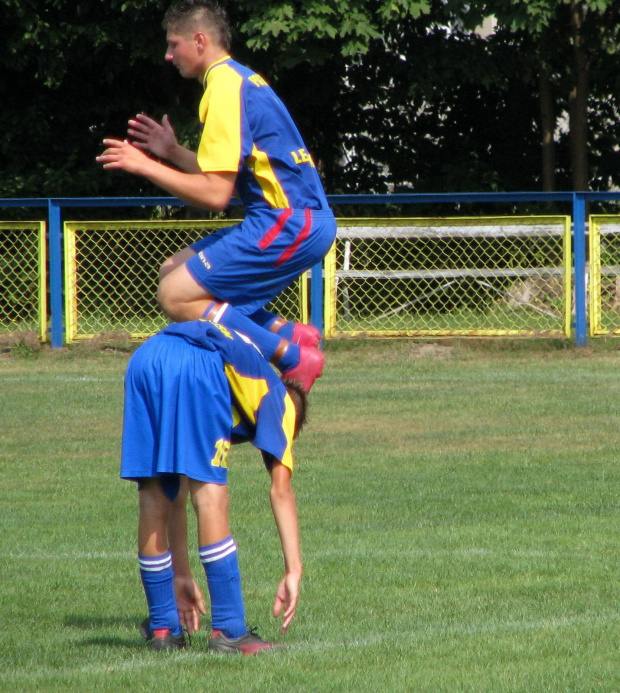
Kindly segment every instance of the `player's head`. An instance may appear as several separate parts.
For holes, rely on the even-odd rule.
[[[288,379],[281,379],[295,407],[296,414],[295,429],[295,433],[294,437],[297,438],[307,420],[308,404],[308,396],[299,383]]]
[[[164,16],[162,23],[163,28],[169,33],[184,35],[193,34],[197,32],[208,32],[215,43],[226,51],[230,51],[231,43],[231,30],[226,11],[218,3],[211,0],[178,0],[169,7]]]

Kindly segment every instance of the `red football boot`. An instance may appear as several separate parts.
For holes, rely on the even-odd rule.
[[[293,333],[292,342],[299,345],[314,348],[318,348],[321,340],[321,333],[317,328],[309,324],[295,322],[293,328]]]
[[[300,361],[297,366],[282,373],[282,377],[288,379],[298,382],[305,391],[309,392],[316,379],[322,375],[325,358],[323,353],[317,349],[304,346],[300,346]]]
[[[232,639],[226,637],[222,631],[214,630],[208,644],[209,651],[221,653],[232,654],[253,655],[261,652],[277,650],[283,649],[283,645],[264,641],[255,633],[255,629],[251,629],[240,638]]]

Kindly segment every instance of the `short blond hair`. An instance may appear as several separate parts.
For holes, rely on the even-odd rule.
[[[205,27],[215,37],[215,41],[227,51],[231,49],[232,35],[227,14],[223,7],[212,0],[179,0],[171,5],[164,15],[162,26],[167,31],[171,30],[180,32],[193,31]]]

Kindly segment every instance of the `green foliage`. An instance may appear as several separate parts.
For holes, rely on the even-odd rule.
[[[569,2],[489,0],[475,4],[465,0],[275,0],[258,3],[243,0],[225,2],[235,29],[234,56],[263,73],[287,103],[320,167],[329,193],[399,190],[429,191],[541,189],[538,75],[543,64],[549,69],[557,122],[568,112],[568,96],[572,83],[570,7]],[[104,136],[124,136],[127,119],[140,110],[158,117],[168,113],[183,143],[193,144],[197,137],[196,111],[201,85],[183,80],[163,59],[165,41],[160,22],[168,0],[5,0],[0,28],[0,159],[2,166],[0,196],[23,197],[136,195],[159,194],[159,189],[125,174],[104,172],[94,162]],[[619,11],[613,0],[584,0],[576,5],[586,9],[580,36],[589,59],[589,146],[591,186],[599,190],[620,183],[617,147],[620,131],[617,96],[620,92]],[[571,167],[568,133],[559,127],[556,133],[557,188],[570,187]],[[475,31],[489,15],[497,19],[496,31],[483,39]]]
[[[305,50],[314,43],[326,42],[323,52],[315,53],[315,61],[324,61],[330,58],[330,48],[346,57],[366,53],[372,40],[382,38],[382,25],[385,21],[410,16],[415,18],[430,11],[430,2],[412,2],[408,0],[373,2],[361,2],[357,0],[337,0],[328,4],[321,0],[301,1],[279,0],[275,2],[262,4],[260,9],[255,8],[240,30],[249,36],[247,43],[250,48],[263,49],[271,48],[276,38],[282,51],[286,52],[286,63],[290,65],[306,59]]]

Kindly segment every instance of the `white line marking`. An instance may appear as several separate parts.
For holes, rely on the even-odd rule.
[[[570,627],[580,624],[594,624],[620,620],[620,613],[588,616],[583,615],[544,619],[533,621],[513,621],[490,623],[466,624],[455,624],[447,625],[440,623],[430,624],[409,632],[399,632],[400,641],[406,640],[412,643],[430,636],[435,637],[452,633],[475,635],[479,633],[554,629]],[[15,671],[3,672],[3,680],[17,683],[21,681],[34,681],[46,678],[57,679],[79,675],[104,674],[167,665],[168,658],[162,659],[151,657],[140,659],[135,654],[132,659],[114,663],[61,669],[46,667],[28,671]],[[288,653],[320,652],[326,650],[342,649],[346,650],[374,646],[393,639],[393,633],[372,633],[365,637],[347,641],[303,643],[291,645],[287,648]],[[189,652],[185,651],[178,653],[179,661],[196,660],[211,656],[206,650]]]
[[[159,666],[166,666],[169,662],[168,656],[164,658],[148,657],[139,660],[135,654],[132,659],[114,663],[80,667],[71,669],[67,667],[60,669],[50,667],[38,668],[32,671],[16,672],[18,671],[3,672],[3,680],[16,682],[23,681],[34,681],[42,679],[61,679],[78,675],[104,674],[148,668],[152,669]],[[207,655],[207,652],[189,652],[185,650],[177,655],[183,658],[182,661],[199,659]]]
[[[132,553],[127,551],[121,552],[80,552],[68,551],[66,552],[49,553],[25,552],[0,554],[0,558],[10,560],[43,560],[47,561],[54,560],[59,560],[66,561],[67,559],[82,560],[96,559],[94,560],[108,559],[132,558],[137,560],[137,552]]]
[[[552,550],[513,550],[497,551],[484,548],[433,549],[410,549],[402,550],[396,546],[391,549],[387,547],[380,549],[373,549],[373,555],[389,556],[393,555],[431,558],[454,555],[459,555],[476,557],[501,558],[509,557],[520,558],[546,558],[553,559],[569,557],[577,555],[598,558],[599,554],[586,547],[564,551]],[[103,559],[136,558],[138,554],[127,551],[95,552],[71,551],[38,553],[37,552],[16,552],[0,553],[0,559],[13,560],[63,560],[70,559],[83,560],[94,559],[99,560]],[[361,547],[357,550],[350,546],[345,549],[340,547],[325,548],[311,552],[313,559],[334,556],[349,556],[366,555],[368,551],[367,547]]]
[[[2,376],[0,373],[0,380],[3,382],[62,382],[66,383],[83,382],[122,382],[122,376],[111,378],[104,378],[88,376],[61,376],[57,375],[53,376],[38,375],[20,376]]]

